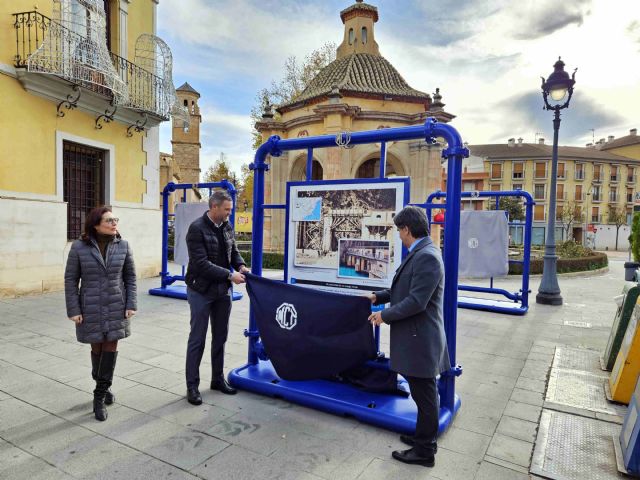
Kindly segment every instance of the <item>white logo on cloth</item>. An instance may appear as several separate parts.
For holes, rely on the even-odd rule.
[[[477,238],[476,239],[475,237],[468,240],[468,247],[472,249],[474,249],[478,247],[479,246],[479,242]]]
[[[296,326],[297,322],[297,312],[294,305],[289,303],[282,303],[276,311],[276,320],[280,327],[284,329],[291,330]]]

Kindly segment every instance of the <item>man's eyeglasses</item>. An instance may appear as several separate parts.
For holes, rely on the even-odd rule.
[[[116,217],[112,217],[104,219],[104,222],[109,224],[114,225],[118,223],[120,219]]]

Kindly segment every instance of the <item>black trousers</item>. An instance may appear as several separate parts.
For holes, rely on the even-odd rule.
[[[224,348],[228,333],[229,318],[231,310],[231,295],[210,296],[201,294],[187,287],[187,296],[191,311],[190,324],[190,332],[188,342],[186,360],[186,380],[187,388],[198,387],[200,382],[199,369],[205,346],[209,322],[212,328],[211,353],[212,379],[223,375],[224,355]]]
[[[409,384],[411,395],[416,404],[418,409],[416,431],[414,439],[414,447],[419,455],[429,455],[435,453],[437,446],[437,438],[439,423],[439,397],[435,378],[421,378],[408,376],[404,376]]]

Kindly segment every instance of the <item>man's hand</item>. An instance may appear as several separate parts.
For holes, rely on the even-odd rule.
[[[243,274],[239,272],[234,272],[231,276],[231,280],[234,284],[238,284],[245,283],[245,278]]]
[[[83,316],[81,315],[76,315],[78,316],[69,317],[69,320],[73,321],[77,326],[83,322]]]
[[[381,310],[376,312],[372,313],[368,318],[372,325],[377,326],[381,325],[383,322],[382,318],[382,314]]]
[[[372,304],[377,302],[377,298],[375,293],[369,293],[364,296],[370,300]]]
[[[249,268],[246,267],[246,265],[241,265],[239,268],[239,272],[243,274],[245,273],[249,273],[251,272]]]
[[[125,318],[129,319],[130,318],[136,314],[136,311],[134,310],[126,310],[125,314]]]

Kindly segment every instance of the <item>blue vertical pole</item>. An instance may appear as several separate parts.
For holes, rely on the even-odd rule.
[[[444,262],[446,270],[444,296],[444,308],[445,330],[450,361],[452,368],[456,366],[457,305],[460,229],[461,183],[462,158],[461,154],[447,153],[448,158],[447,204],[445,223],[445,231]],[[442,405],[453,413],[455,409],[455,377],[452,372],[448,372],[441,377],[441,397]]]
[[[306,181],[308,181],[312,180],[313,156],[313,148],[308,148],[307,151],[306,173]]]
[[[524,239],[523,260],[523,269],[522,294],[522,307],[528,307],[529,285],[530,265],[531,243],[533,211],[533,207],[534,203],[531,199],[527,199],[526,206]]]
[[[166,279],[169,274],[168,269],[168,217],[168,207],[170,191],[173,191],[173,182],[170,182],[163,190],[162,195],[163,199],[162,218],[162,269],[160,273],[161,277],[161,288],[167,287]]]
[[[269,169],[265,161],[267,154],[278,155],[275,146],[280,137],[272,136],[269,140],[260,146],[256,152],[254,163],[250,164],[250,169],[254,171],[253,211],[252,220],[252,239],[251,272],[255,275],[262,275],[264,233],[264,215],[265,171]],[[250,306],[249,319],[249,328],[247,333],[249,341],[248,354],[248,364],[258,364],[258,356],[255,346],[258,340],[258,335],[257,324],[253,307]]]
[[[379,177],[381,178],[385,178],[386,172],[386,141],[382,141],[381,144],[380,162],[379,171]]]

